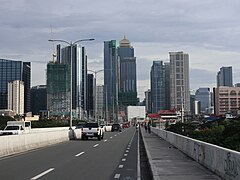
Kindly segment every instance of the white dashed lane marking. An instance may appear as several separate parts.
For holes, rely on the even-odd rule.
[[[99,146],[99,144],[96,144],[92,147],[96,148],[95,147]]]
[[[75,156],[77,157],[85,153],[86,152],[82,152],[76,155]]]
[[[120,174],[115,174],[114,178],[117,179],[121,178],[120,177]]]
[[[47,170],[36,176],[32,178],[31,179],[31,180],[35,180],[38,179],[43,176],[49,173],[55,169],[53,168],[51,168]]]
[[[123,165],[119,165],[119,168],[123,168]]]

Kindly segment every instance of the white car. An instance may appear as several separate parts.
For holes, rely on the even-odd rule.
[[[97,137],[99,141],[100,140],[103,139],[104,134],[103,130],[99,124],[97,123],[86,123],[84,127],[82,129],[82,139],[89,139],[87,138]]]
[[[1,133],[1,135],[12,135],[23,134],[24,130],[24,128],[20,125],[7,125]]]

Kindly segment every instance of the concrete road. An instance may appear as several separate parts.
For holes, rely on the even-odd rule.
[[[121,133],[117,132],[106,132],[103,140],[99,141],[96,139],[71,141],[53,146],[51,146],[5,158],[0,159],[0,179],[9,180],[7,179],[16,180],[23,180],[30,179],[34,180],[38,179],[57,180],[89,180],[128,179],[136,179],[137,175],[137,147],[138,135],[134,127],[123,130]]]

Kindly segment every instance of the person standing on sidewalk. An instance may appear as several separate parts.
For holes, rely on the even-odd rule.
[[[148,132],[150,135],[151,131],[151,125],[150,120],[147,125]]]
[[[148,129],[146,121],[144,125],[145,130],[146,134],[148,131]]]

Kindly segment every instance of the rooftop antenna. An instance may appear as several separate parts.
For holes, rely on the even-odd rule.
[[[57,54],[56,56],[56,50],[54,41],[52,41],[53,55],[52,53],[53,61],[54,62],[56,62],[56,58]],[[53,34],[52,25],[50,26],[51,28],[51,39],[54,39]]]

